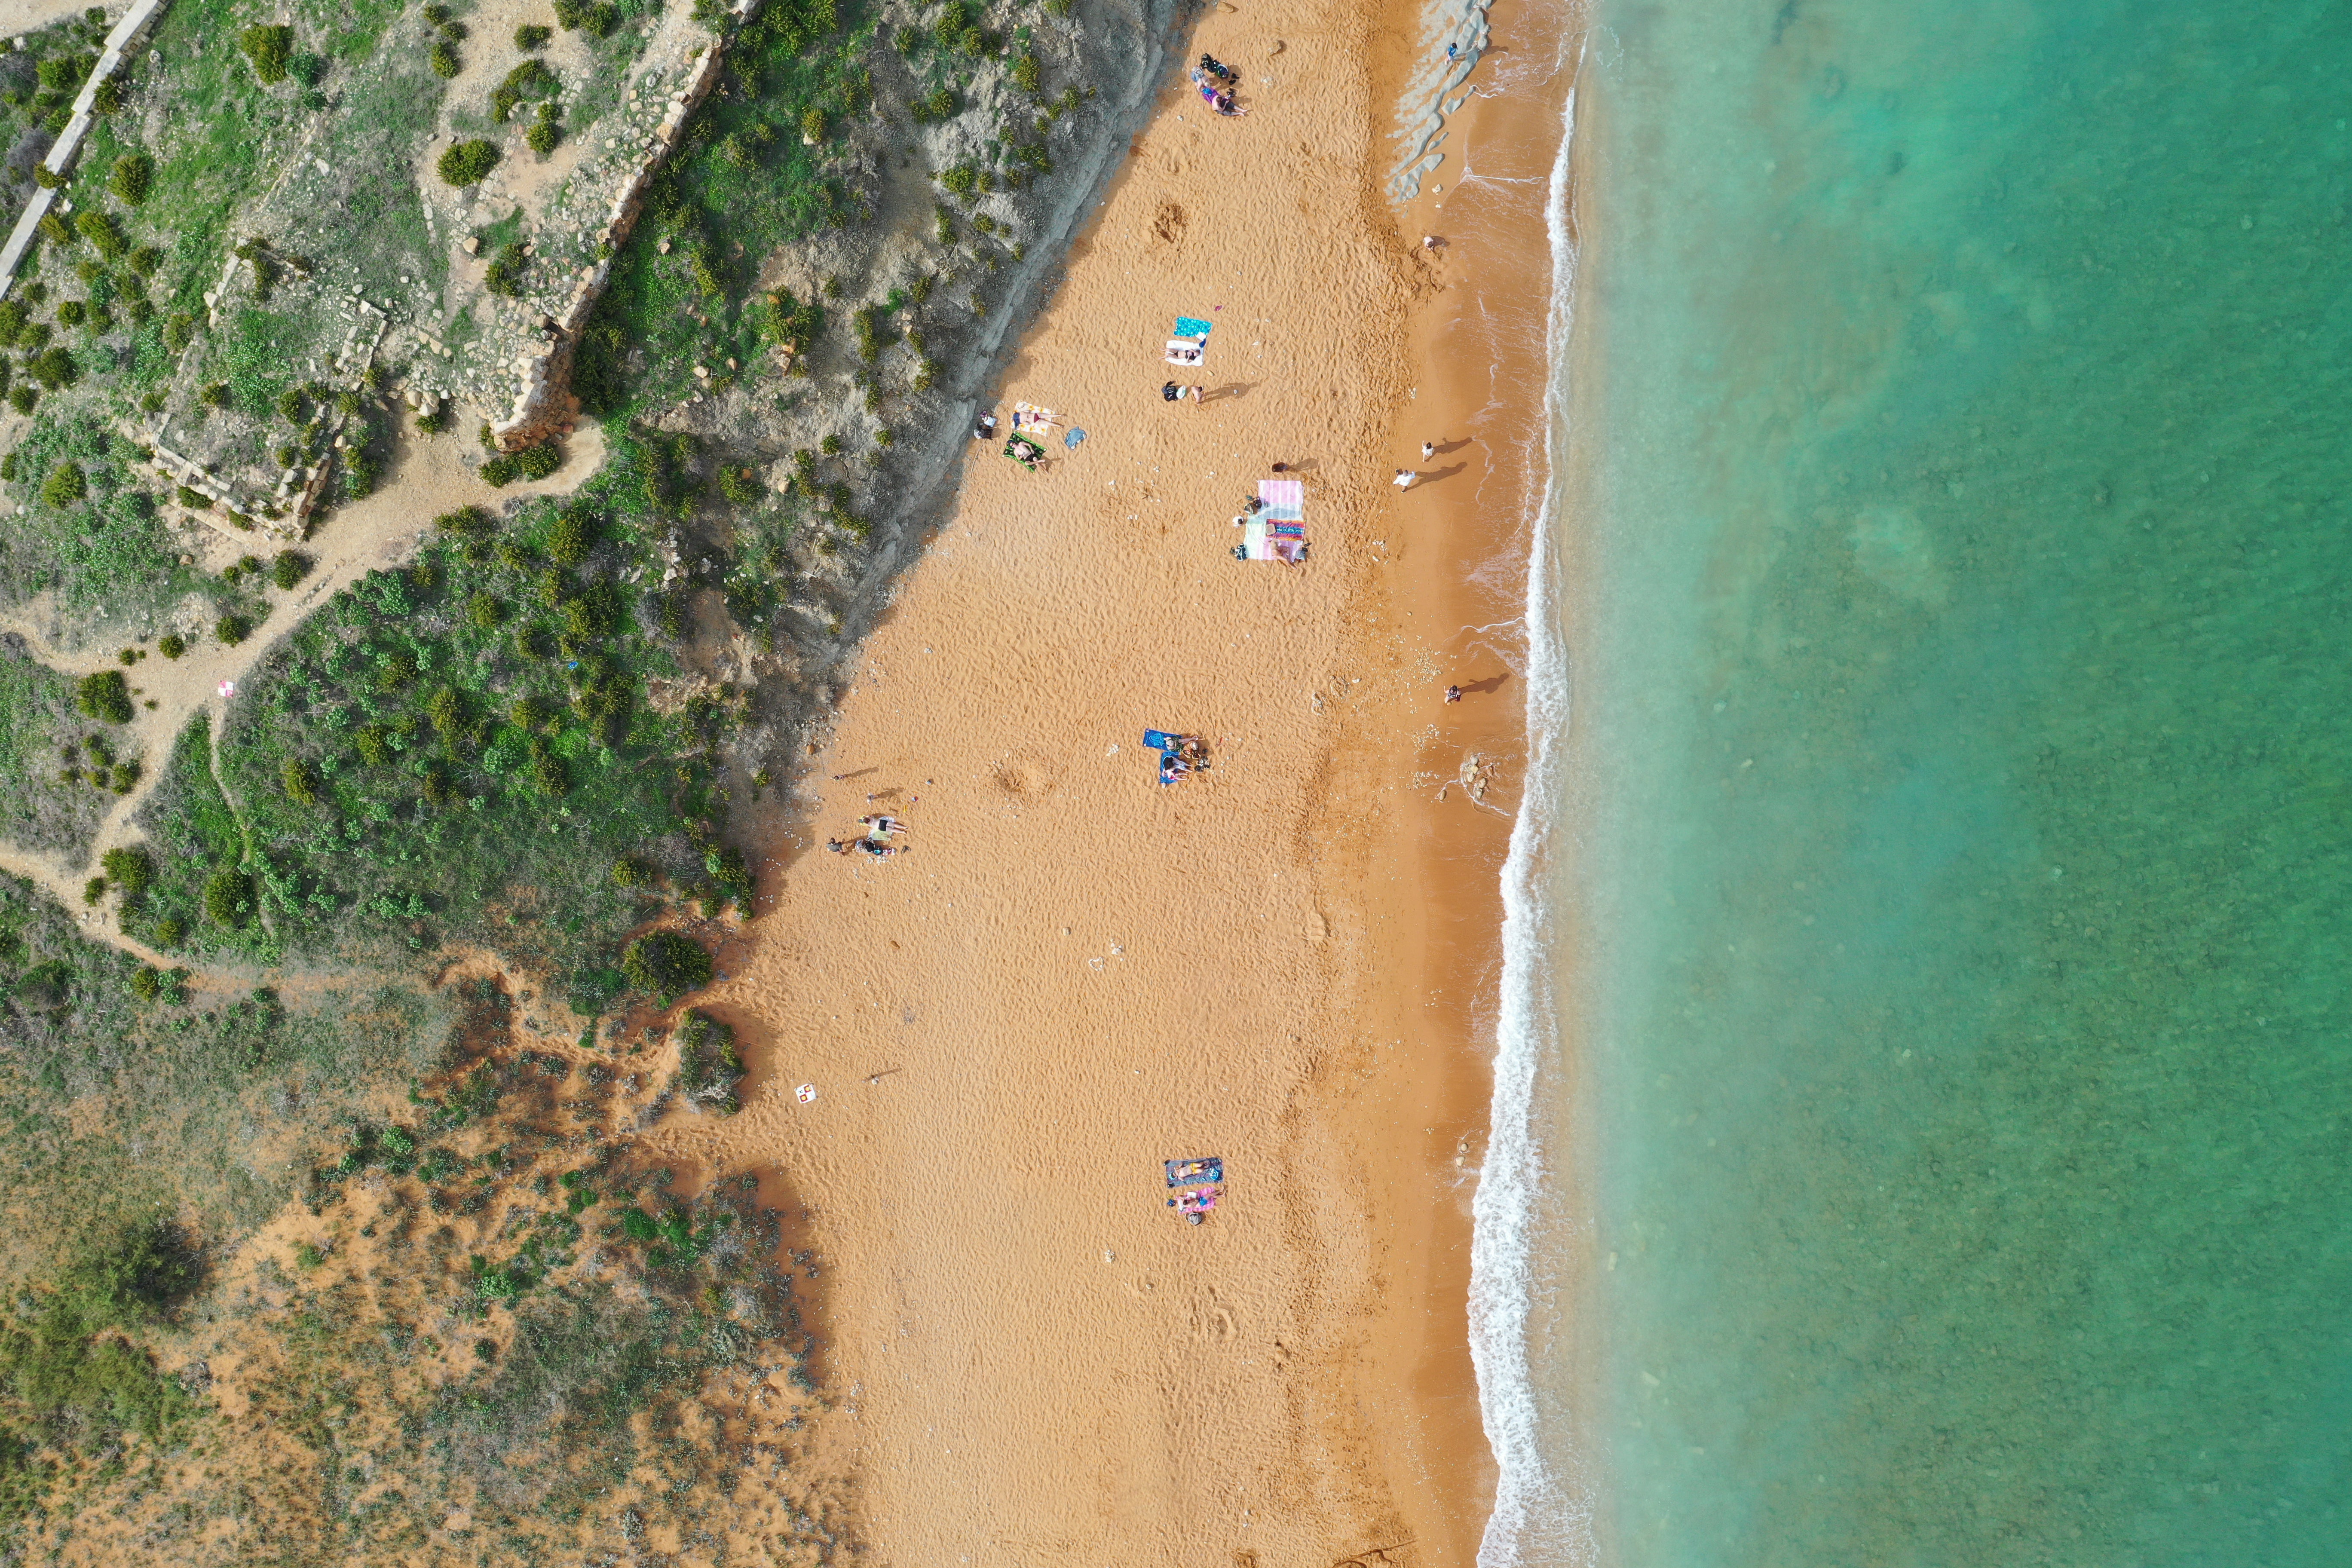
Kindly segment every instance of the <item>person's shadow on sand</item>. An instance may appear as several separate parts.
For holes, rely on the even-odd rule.
[[[1465,696],[1475,694],[1480,695],[1492,694],[1500,689],[1510,678],[1509,672],[1506,671],[1475,682],[1460,685],[1457,689]]]
[[[1200,396],[1199,403],[1202,405],[1242,398],[1255,389],[1257,384],[1229,383],[1222,386],[1206,391]]]
[[[1417,489],[1457,476],[1465,471],[1469,465],[1465,463],[1457,463],[1447,468],[1420,473],[1412,488]]]

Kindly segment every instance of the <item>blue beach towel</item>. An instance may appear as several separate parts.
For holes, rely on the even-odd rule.
[[[1148,730],[1144,732],[1143,742],[1147,747],[1164,752],[1171,752],[1176,750],[1180,742],[1180,738],[1174,734],[1155,730]]]
[[[1213,329],[1213,323],[1209,321],[1181,315],[1177,320],[1171,335],[1180,338],[1194,338],[1204,339],[1209,336]]]
[[[1087,431],[1079,427],[1074,427],[1066,433],[1065,439],[1066,448],[1074,450],[1087,437]]]

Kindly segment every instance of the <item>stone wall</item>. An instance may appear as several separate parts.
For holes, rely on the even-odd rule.
[[[53,175],[69,174],[94,117],[93,100],[99,87],[121,66],[131,47],[170,0],[135,0],[109,34],[100,58],[72,103],[70,121],[42,162]],[[33,241],[39,223],[61,199],[61,191],[38,188],[4,245],[0,245],[0,298],[5,298],[14,283],[16,269]]]

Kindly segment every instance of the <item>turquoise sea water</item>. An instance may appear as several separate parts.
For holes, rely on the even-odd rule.
[[[2352,13],[2308,0],[2239,7],[2172,0],[1594,0],[1574,154],[1584,193],[1559,608],[1570,692],[1549,891],[1568,1051],[1538,1074],[1536,1120],[1556,1174],[1585,1173],[1591,1285],[1540,1299],[1534,1368],[1554,1481],[1591,1500],[1595,1556],[1629,1566],[2352,1563]]]

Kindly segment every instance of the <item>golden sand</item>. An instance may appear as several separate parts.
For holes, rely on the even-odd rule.
[[[1487,1090],[1480,1006],[1492,999],[1497,870],[1517,793],[1520,694],[1496,640],[1458,635],[1490,613],[1517,535],[1525,454],[1486,444],[1480,423],[1510,354],[1441,374],[1470,280],[1496,299],[1544,284],[1526,272],[1549,148],[1539,104],[1517,126],[1535,160],[1536,205],[1498,203],[1444,249],[1420,246],[1444,197],[1425,195],[1400,223],[1377,195],[1402,50],[1351,6],[1313,3],[1268,26],[1222,6],[1190,42],[1242,68],[1247,119],[1221,121],[1173,89],[1081,240],[1055,300],[1000,388],[1087,432],[1034,475],[975,445],[950,513],[858,658],[836,724],[795,799],[775,803],[760,915],[725,953],[707,1008],[737,1026],[751,1070],[744,1111],[727,1121],[672,1121],[654,1141],[706,1173],[761,1168],[819,1265],[829,1444],[855,1467],[870,1561],[897,1563],[1468,1564],[1491,1485],[1465,1340],[1468,1218]],[[1306,479],[1309,564],[1237,563],[1229,518],[1277,460]],[[1168,1208],[1163,1159],[1213,1154],[1225,1161],[1224,1199],[1198,1227]],[[1145,728],[1203,735],[1213,770],[1163,789]],[[907,823],[908,851],[887,861],[823,851],[877,811]],[[1216,323],[1198,374],[1160,361],[1177,314]],[[1433,481],[1402,494],[1387,483],[1396,467],[1426,468]],[[1170,377],[1207,388],[1200,405],[1162,401]]]

